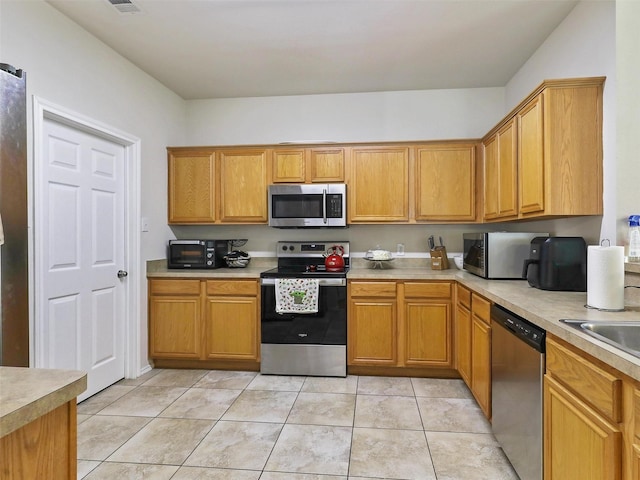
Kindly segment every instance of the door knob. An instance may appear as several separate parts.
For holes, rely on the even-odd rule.
[[[128,276],[128,272],[123,270],[119,270],[117,274],[118,278],[123,278]]]

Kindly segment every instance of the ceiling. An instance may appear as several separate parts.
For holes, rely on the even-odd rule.
[[[486,87],[504,86],[576,5],[579,0],[110,0],[114,2],[133,2],[127,8],[137,8],[140,13],[122,13],[108,0],[46,0],[50,4],[184,99],[218,98]]]

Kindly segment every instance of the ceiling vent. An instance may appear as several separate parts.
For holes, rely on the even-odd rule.
[[[134,4],[131,0],[107,0],[110,4],[114,6],[120,13],[125,14],[141,13],[143,11],[139,7]]]

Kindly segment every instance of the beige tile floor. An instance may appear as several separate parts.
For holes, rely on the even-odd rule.
[[[337,378],[270,376],[253,373],[197,370],[153,370],[139,379],[122,381],[78,405],[78,479],[118,479],[343,480],[393,479],[398,480],[518,480],[492,433],[490,427],[462,380],[352,376]]]

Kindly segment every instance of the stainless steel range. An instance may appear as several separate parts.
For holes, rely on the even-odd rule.
[[[349,242],[326,242],[283,241],[277,243],[277,268],[261,273],[261,373],[268,374],[325,376],[346,376],[347,306],[346,274],[349,268]],[[332,250],[341,251],[345,268],[328,271],[325,267],[325,255]]]

